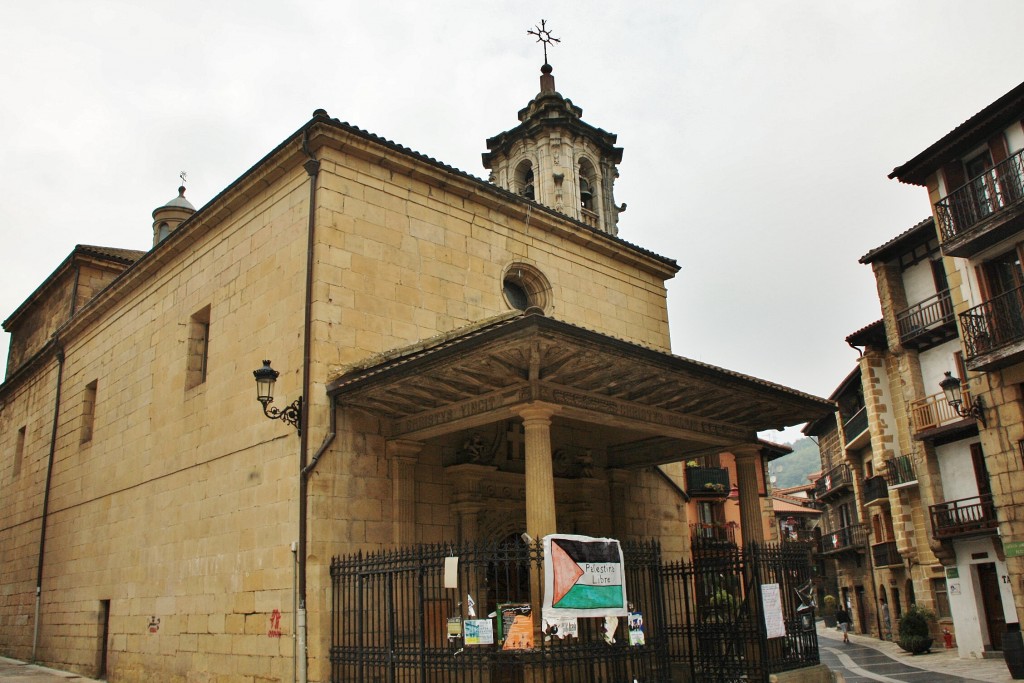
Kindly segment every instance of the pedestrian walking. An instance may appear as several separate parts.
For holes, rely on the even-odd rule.
[[[848,632],[850,624],[850,616],[844,605],[838,609],[835,616],[839,627],[843,634],[843,643],[849,643]]]

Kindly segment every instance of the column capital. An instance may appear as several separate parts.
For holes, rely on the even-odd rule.
[[[389,458],[395,460],[415,460],[417,456],[425,445],[421,442],[409,440],[396,439],[386,442],[386,453]]]
[[[725,452],[731,453],[738,459],[752,459],[761,457],[763,447],[759,444],[740,444],[724,449]]]
[[[552,416],[559,410],[559,406],[539,402],[535,402],[518,407],[515,411],[525,422],[530,421],[538,421],[543,420],[549,423]]]

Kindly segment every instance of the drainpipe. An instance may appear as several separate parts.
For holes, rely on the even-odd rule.
[[[65,356],[64,351],[55,337],[56,349],[56,357],[58,365],[50,443],[41,518],[40,537],[37,564],[37,576],[35,598],[35,610],[31,661],[37,661],[37,652],[40,624],[41,598],[46,532],[50,490],[55,453]]]
[[[314,249],[317,177],[320,169],[320,163],[308,148],[308,128],[303,132],[302,149],[307,157],[304,167],[309,177],[309,202],[307,236],[307,249],[302,376],[302,395],[305,399],[306,409],[301,412],[300,421],[298,540],[297,554],[298,568],[298,607],[296,614],[297,683],[307,683],[308,676],[306,588],[307,532],[307,459],[309,410],[311,393],[310,366]],[[313,115],[314,119],[328,116],[324,110],[318,108]],[[325,449],[327,440],[320,450]]]

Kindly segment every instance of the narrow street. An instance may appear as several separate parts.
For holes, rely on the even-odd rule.
[[[960,659],[955,649],[946,650],[941,645],[933,646],[931,653],[913,656],[903,651],[894,643],[852,633],[849,643],[843,643],[841,634],[833,628],[829,629],[818,623],[820,661],[841,676],[844,683],[958,683],[965,682],[1010,683],[1011,677],[1003,659]]]

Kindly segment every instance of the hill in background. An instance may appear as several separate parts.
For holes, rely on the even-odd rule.
[[[769,463],[769,478],[773,483],[773,489],[780,489],[803,485],[808,483],[808,476],[821,471],[821,461],[817,444],[810,438],[805,437],[791,444],[794,452]]]

